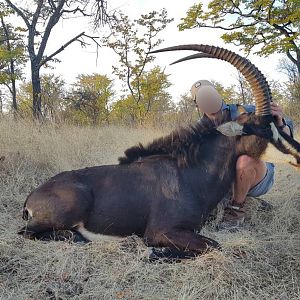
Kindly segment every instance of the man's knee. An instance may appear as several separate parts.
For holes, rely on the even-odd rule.
[[[237,174],[238,177],[246,176],[250,178],[252,186],[256,184],[263,179],[266,173],[267,169],[265,162],[264,162],[260,160],[253,159],[252,157],[245,155],[243,155],[238,158],[236,166]]]
[[[255,169],[255,168],[257,164],[257,160],[256,160],[249,156],[245,155],[241,155],[238,159],[236,165],[236,170],[239,171],[251,169]]]

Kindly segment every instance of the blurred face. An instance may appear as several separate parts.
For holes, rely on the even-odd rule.
[[[213,118],[220,110],[222,106],[222,99],[220,95],[215,89],[214,87],[210,86],[202,86],[197,89],[195,96],[196,103],[200,111]]]

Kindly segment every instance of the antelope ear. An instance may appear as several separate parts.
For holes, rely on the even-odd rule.
[[[243,133],[243,125],[241,125],[238,123],[234,121],[229,121],[231,122],[227,122],[217,127],[216,129],[224,135],[227,136],[233,136],[242,135]]]

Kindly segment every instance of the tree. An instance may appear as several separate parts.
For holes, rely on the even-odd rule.
[[[286,75],[288,77],[288,81],[293,84],[295,84],[300,81],[300,77],[298,76],[297,67],[292,62],[285,58],[281,59],[280,59],[278,67],[277,67],[279,71]]]
[[[200,116],[198,112],[197,113],[196,105],[191,96],[189,93],[187,93],[180,96],[180,100],[177,105],[177,123],[180,124],[189,125],[195,122]]]
[[[42,108],[40,71],[42,66],[46,65],[50,61],[55,60],[55,57],[71,44],[76,41],[80,42],[82,46],[85,45],[84,37],[89,38],[96,42],[95,37],[90,36],[83,32],[79,33],[51,54],[45,54],[45,49],[52,31],[60,19],[64,19],[70,16],[74,17],[80,15],[85,17],[89,17],[93,16],[101,22],[105,22],[107,20],[106,7],[106,1],[102,0],[94,0],[94,4],[96,5],[96,11],[94,6],[89,5],[89,1],[85,0],[81,0],[77,1],[73,0],[51,0],[47,1],[41,0],[35,0],[23,7],[18,6],[9,0],[4,0],[8,7],[14,10],[17,14],[24,22],[28,32],[27,45],[27,49],[31,67],[31,72],[33,111],[33,116],[38,119],[42,117]],[[34,9],[30,11],[29,7]]]
[[[19,87],[17,91],[18,111],[19,115],[23,118],[25,119],[29,119],[32,115],[32,86],[31,82],[23,82]]]
[[[254,99],[253,97],[252,90],[249,84],[243,75],[239,72],[238,72],[236,77],[237,83],[234,87],[235,87],[236,95],[236,103],[243,104],[252,104]]]
[[[225,101],[227,103],[236,103],[236,93],[233,85],[226,87],[220,83],[216,81],[212,80],[211,81],[212,83],[216,89]]]
[[[13,112],[16,113],[17,111],[16,88],[16,80],[21,77],[21,69],[25,62],[24,51],[25,53],[24,43],[23,43],[21,34],[17,32],[17,29],[12,27],[10,23],[6,22],[6,17],[10,16],[12,12],[6,9],[5,9],[4,5],[0,3],[0,58],[1,62],[0,69],[0,84],[5,85],[8,89],[12,97],[12,102]]]
[[[279,71],[283,73],[287,76],[288,80],[280,85],[284,85],[280,94],[284,95],[285,103],[285,111],[288,115],[292,117],[294,121],[299,120],[300,112],[300,78],[298,75],[297,69],[295,65],[291,63],[288,59],[281,59],[278,66]]]
[[[0,115],[4,114],[3,113],[3,98],[1,90],[0,91]]]
[[[285,86],[281,88],[281,94],[284,98],[284,103],[285,111],[288,115],[292,117],[294,121],[299,120],[300,112],[300,78],[298,75],[296,66],[286,59],[281,59],[278,66],[279,71],[283,73],[288,77],[287,81],[280,84]]]
[[[59,76],[55,76],[54,74],[45,74],[41,76],[41,114],[44,120],[48,120],[54,122],[60,122],[65,108],[65,83],[63,79]],[[19,88],[17,96],[19,104],[19,114],[25,118],[29,118],[32,114],[32,90],[33,90],[31,82],[25,82]]]
[[[103,38],[103,43],[114,51],[118,55],[120,66],[113,66],[113,73],[125,83],[131,95],[131,101],[134,101],[136,106],[139,106],[140,102],[145,103],[146,99],[141,98],[146,95],[142,93],[142,81],[145,79],[144,74],[147,65],[155,59],[147,53],[160,44],[162,40],[158,38],[158,34],[173,20],[167,18],[167,13],[164,9],[159,12],[154,11],[147,14],[143,15],[138,19],[131,21],[128,16],[121,13],[120,12],[118,17],[111,22],[111,34]],[[131,117],[136,118],[135,113]]]
[[[127,97],[122,96],[121,99],[113,103],[111,109],[111,120],[115,123],[117,123],[129,125],[135,125],[136,119],[137,119],[136,115],[136,103],[131,95],[127,95]]]
[[[251,0],[247,1],[235,0],[226,0],[222,1],[214,0],[209,2],[207,10],[204,11],[202,3],[193,5],[188,11],[186,17],[182,19],[182,23],[178,27],[182,30],[199,27],[200,28],[219,28],[228,32],[222,35],[224,42],[233,43],[238,46],[242,46],[247,54],[256,46],[262,46],[255,52],[262,56],[266,56],[272,53],[285,53],[289,60],[297,67],[298,77],[300,76],[300,19],[299,0]]]
[[[113,104],[112,109],[112,113],[115,119],[122,120],[131,124],[139,123],[141,125],[146,122],[155,123],[160,122],[166,113],[173,108],[170,95],[167,90],[171,84],[168,79],[168,76],[157,66],[147,72],[145,72],[137,79],[132,81],[131,85],[133,89],[137,89],[137,85],[139,85],[140,100],[137,102],[135,98],[130,94]]]
[[[141,96],[138,105],[138,116],[141,124],[148,120],[152,121],[157,122],[161,121],[163,115],[167,112],[172,108],[171,97],[167,90],[171,85],[168,79],[168,77],[160,67],[156,66],[149,71],[144,73],[140,78],[132,82],[132,86],[135,87],[140,83],[140,92]]]
[[[61,121],[63,112],[65,108],[65,93],[66,95],[65,86],[65,81],[59,76],[52,74],[44,74],[41,78],[41,88],[42,110],[42,115],[44,119],[49,120],[56,123]]]
[[[97,125],[102,123],[109,124],[110,104],[114,95],[112,80],[105,75],[96,74],[88,75],[84,75],[82,74],[77,77],[77,81],[73,85],[72,91],[68,97],[69,102],[68,106],[66,110],[66,115],[70,118],[76,123],[85,124]]]

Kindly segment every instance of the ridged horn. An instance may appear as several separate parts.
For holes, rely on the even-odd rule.
[[[262,73],[258,69],[258,68],[247,59],[229,50],[222,48],[209,45],[202,45],[192,44],[188,45],[181,45],[155,50],[148,53],[155,53],[171,51],[184,50],[190,50],[195,51],[202,52],[209,55],[210,57],[226,61],[230,63],[240,71],[249,83],[253,92],[254,99],[256,104],[256,109],[255,114],[261,116],[271,116],[271,110],[270,103],[272,99],[270,88],[266,79]],[[197,56],[200,57],[205,57],[203,56]]]
[[[177,63],[193,59],[202,58],[215,58],[212,55],[204,53],[199,53],[191,55],[190,55],[175,61],[170,64],[171,65],[173,65]]]

